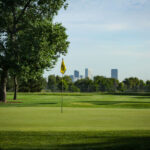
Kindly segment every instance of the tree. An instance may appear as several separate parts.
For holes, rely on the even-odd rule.
[[[8,79],[7,84],[7,91],[8,91],[12,92],[14,87],[13,85],[14,85],[12,77],[9,75],[8,74],[8,78],[7,81]]]
[[[49,76],[48,77],[48,86],[47,84],[48,90],[49,88],[52,92],[56,91],[57,87],[56,79],[55,75],[51,75]]]
[[[50,75],[48,78],[48,89],[49,89],[53,92],[57,91],[61,91],[62,89],[62,82],[63,84],[63,90],[65,91],[76,92],[80,92],[80,89],[73,84],[75,83],[73,83],[71,78],[70,77],[70,76],[65,75],[63,78],[63,83],[62,81],[62,77],[57,76],[53,75]]]
[[[145,84],[143,80],[139,80],[139,90],[137,91],[145,91],[146,84]]]
[[[80,88],[79,88],[72,83],[70,83],[69,86],[69,91],[72,92],[80,92]]]
[[[95,76],[94,79],[94,84],[95,84],[97,88],[96,87],[97,91],[102,91],[102,92],[106,91],[105,84],[105,77],[101,76]]]
[[[124,83],[122,82],[120,82],[118,86],[118,90],[122,92],[126,91],[125,90]]]
[[[126,90],[130,92],[137,92],[144,89],[145,85],[145,83],[141,80],[137,79],[139,78],[133,77],[129,77],[131,78],[126,78],[123,82],[126,87]]]
[[[45,78],[42,77],[42,75],[36,78],[31,78],[27,80],[24,79],[26,78],[21,78],[17,81],[19,81],[19,91],[22,92],[41,92],[41,90],[46,88],[47,83]]]
[[[52,25],[52,24],[46,21],[42,21],[44,22],[38,24],[32,29],[26,31],[26,33],[23,32],[23,33],[19,35],[18,39],[21,46],[20,49],[26,49],[27,54],[25,56],[23,53],[18,56],[23,56],[19,59],[22,60],[26,60],[27,63],[25,65],[24,61],[20,61],[19,65],[22,65],[24,70],[20,70],[20,73],[17,69],[18,74],[22,73],[22,71],[24,76],[26,70],[27,73],[25,74],[29,74],[28,72],[30,71],[35,72],[34,74],[30,74],[35,76],[37,72],[42,71],[46,68],[48,67],[52,67],[56,62],[61,53],[65,53],[67,48],[68,42],[66,42],[66,39],[67,37],[65,33],[65,28],[60,25],[62,24],[56,24]],[[24,47],[24,45],[30,45],[28,46]],[[51,39],[52,35],[54,37]],[[24,39],[26,39],[25,43],[24,40]],[[31,37],[28,36],[30,35]],[[38,38],[38,42],[37,40]],[[32,66],[31,64],[32,62]]]
[[[73,92],[80,92],[80,89],[76,86],[75,85],[72,81],[71,77],[66,75],[63,77],[63,79],[66,83],[68,85],[68,89],[67,87],[68,91]]]
[[[109,92],[115,92],[116,91],[119,84],[119,81],[115,79],[111,78],[107,78],[102,76],[95,76],[94,79],[94,83],[96,87],[97,90],[95,91]]]
[[[74,84],[75,84],[75,86],[79,88],[81,92],[94,92],[95,90],[95,86],[93,82],[93,81],[88,78],[84,78],[86,79],[77,80]]]
[[[0,95],[0,101],[6,102],[6,92],[7,76],[9,71],[12,71],[14,73],[14,77],[26,70],[30,70],[34,67],[34,70],[40,70],[51,67],[55,64],[60,54],[66,54],[69,43],[67,40],[67,36],[65,32],[65,28],[59,23],[53,24],[53,17],[57,14],[59,9],[63,7],[66,8],[67,5],[65,0],[14,0],[16,1],[11,0],[0,0],[0,21],[1,19],[0,26],[0,66],[1,72]]]
[[[65,80],[66,81],[68,85],[72,83],[72,80],[70,76],[65,75],[63,78],[63,80]]]
[[[62,91],[68,91],[68,85],[66,81],[67,80],[62,80],[58,82],[57,86],[59,91],[60,91],[64,90]]]
[[[147,81],[146,82],[146,91],[150,92],[150,80],[149,80]]]
[[[57,88],[58,91],[62,91],[62,85],[63,87],[63,91],[68,91],[69,89],[69,85],[72,84],[72,80],[71,80],[70,76],[64,75],[66,76],[62,77],[56,76]]]

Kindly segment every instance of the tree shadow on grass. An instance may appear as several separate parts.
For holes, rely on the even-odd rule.
[[[62,150],[149,150],[150,148],[150,137],[145,137],[141,138],[133,137],[132,138],[128,137],[129,138],[120,138],[109,140],[106,142],[87,143],[83,144],[69,144],[63,145],[59,148]]]
[[[133,97],[131,98],[142,99],[149,99],[150,101],[150,96],[136,96],[138,97]]]
[[[82,103],[89,103],[97,105],[108,105],[121,104],[125,103],[126,104],[150,104],[150,102],[140,102],[126,101],[79,101]]]
[[[138,131],[115,131],[107,132],[103,131],[97,132],[98,131],[92,132],[15,132],[11,131],[11,132],[4,131],[0,132],[0,150],[150,150],[150,131],[140,131],[136,130]]]
[[[51,104],[58,104],[54,102],[48,102],[46,103],[37,103],[40,104],[44,105]]]
[[[22,147],[10,148],[6,150],[150,150],[150,137],[128,137],[122,138],[124,137],[118,137],[107,139],[107,141],[103,142],[101,141],[103,137],[97,137],[96,140],[96,142],[84,143],[78,143],[74,142],[71,144],[62,144],[62,145],[58,143],[58,145],[52,144],[48,144],[41,146],[40,145],[36,147],[27,147],[29,146]],[[90,139],[92,140],[96,138],[94,137]],[[1,148],[0,148],[0,150],[5,150]]]

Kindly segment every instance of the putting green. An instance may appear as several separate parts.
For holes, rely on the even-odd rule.
[[[60,113],[60,108],[58,107],[4,107],[0,109],[0,131],[98,131],[133,130],[150,130],[150,118],[149,120],[150,113],[150,109],[138,109],[108,108],[77,108],[65,107],[63,113]]]
[[[60,106],[61,98],[59,93],[53,94],[45,93],[47,94],[39,93],[19,93],[17,102],[12,100],[13,95],[10,93],[7,98],[9,103],[4,104],[0,102],[0,150],[25,150],[29,149],[48,150],[71,150],[69,149],[87,150],[91,149],[96,150],[141,150],[149,150],[150,146],[150,97],[148,96],[131,96],[101,95],[93,93],[91,94],[64,94],[64,112],[60,114]]]

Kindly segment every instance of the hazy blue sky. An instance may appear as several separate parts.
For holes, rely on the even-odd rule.
[[[142,79],[146,80],[150,79],[150,0],[69,0],[69,5],[66,11],[61,10],[58,15],[55,19],[56,22],[61,22],[67,29],[67,33],[69,36],[70,46],[68,50],[68,54],[64,58],[65,63],[67,67],[67,71],[66,74],[68,75],[72,74],[75,69],[80,71],[80,73],[84,75],[84,70],[87,66],[87,68],[91,69],[93,75],[102,75],[110,78],[110,72],[111,68],[117,68],[119,71],[119,80],[122,80],[127,77],[134,76],[138,77]],[[60,75],[60,69],[61,59],[59,59],[55,68],[48,72],[46,72],[44,76],[47,76],[51,74],[56,74]]]

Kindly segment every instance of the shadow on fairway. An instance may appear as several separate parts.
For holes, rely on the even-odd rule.
[[[109,107],[118,108],[135,108],[142,109],[140,108],[144,109],[142,108],[147,109],[145,108],[149,109],[150,107],[150,100],[149,102],[135,101],[81,101],[79,102],[83,104],[83,107],[85,102],[85,104],[89,103],[87,104],[92,104],[93,106],[95,105],[96,107],[96,105],[100,107],[107,107],[111,108]]]
[[[133,138],[128,137],[130,138],[120,138],[109,140],[106,142],[101,142],[103,143],[99,142],[86,144],[72,144],[64,145],[59,148],[62,150],[77,150],[75,149],[80,150],[149,150],[150,148],[150,137],[145,137],[141,138],[131,137]]]
[[[103,131],[99,132],[95,131],[96,132],[27,132],[1,131],[0,134],[0,150],[149,150],[150,148],[150,131],[117,131],[107,132]]]
[[[46,104],[44,105],[51,104],[58,104],[56,103],[49,102],[47,103],[39,103],[37,104],[42,104],[42,105]]]
[[[108,140],[105,142],[101,142],[101,141],[103,137],[96,139],[97,142],[93,142],[93,144],[90,140],[90,143],[85,143],[81,144],[73,142],[73,144],[64,144],[57,146],[59,145],[47,144],[42,146],[40,145],[36,147],[35,147],[31,145],[31,147],[26,146],[21,147],[9,148],[6,150],[149,150],[150,148],[150,137],[125,137],[127,138],[118,137],[110,139],[106,139]],[[96,138],[96,137],[91,138],[91,140],[95,139]],[[5,150],[2,148],[0,148],[0,150]],[[99,139],[100,142],[98,142]],[[58,142],[57,144],[59,144]]]
[[[124,104],[122,103],[129,104],[150,104],[150,102],[140,102],[126,101],[79,101],[82,103],[89,103],[97,105],[107,105],[120,104]]]
[[[139,96],[137,97],[133,97],[131,98],[142,99],[149,99],[150,101],[150,96]]]

